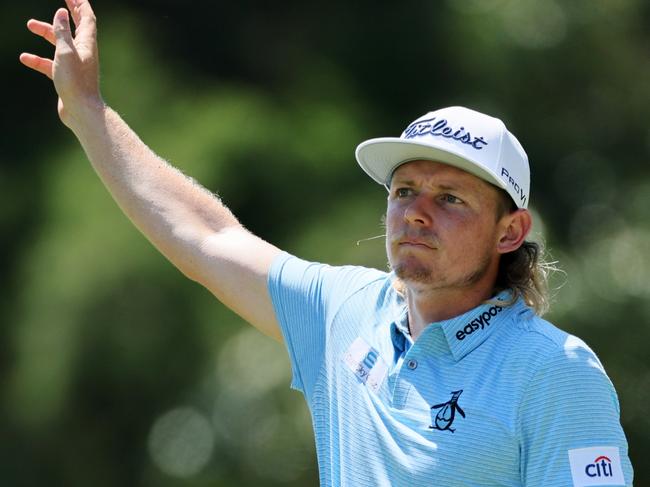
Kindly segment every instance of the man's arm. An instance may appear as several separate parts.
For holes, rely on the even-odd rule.
[[[519,408],[519,427],[522,483],[528,487],[602,485],[633,485],[633,471],[628,454],[627,441],[620,422],[620,410],[617,395],[599,360],[594,353],[581,339],[568,335],[561,346],[544,355],[543,361],[528,383]],[[595,466],[591,466],[603,454],[607,459],[607,473],[598,478]]]
[[[87,0],[65,0],[76,25],[75,37],[71,32],[67,9],[58,9],[52,24],[33,20],[28,21],[28,29],[55,45],[55,54],[52,60],[25,53],[19,57],[22,63],[52,79],[59,97],[59,117],[77,136],[95,170],[120,207],[143,234],[185,275],[203,285],[225,304],[264,333],[280,340],[281,335],[267,288],[267,278],[271,263],[280,251],[247,231],[218,198],[153,153],[114,111],[105,105],[99,91],[95,16]]]

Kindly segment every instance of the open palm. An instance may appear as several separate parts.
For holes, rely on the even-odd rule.
[[[73,36],[69,20],[68,10],[61,8],[56,11],[52,24],[32,19],[28,21],[27,26],[30,31],[42,37],[56,47],[53,59],[44,58],[30,53],[21,53],[20,60],[23,64],[47,76],[52,79],[59,98],[59,116],[66,125],[70,126],[76,109],[81,108],[88,103],[101,103],[98,78],[98,57],[96,37],[96,21],[94,13],[87,0],[65,0],[75,25],[75,32]]]

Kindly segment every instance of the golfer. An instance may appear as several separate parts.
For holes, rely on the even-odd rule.
[[[390,272],[357,267],[334,267],[302,260],[286,253],[248,232],[219,199],[154,154],[102,99],[99,91],[95,17],[87,0],[66,0],[68,9],[58,9],[51,24],[30,19],[27,27],[56,46],[53,60],[22,53],[21,62],[52,79],[58,95],[60,119],[74,132],[95,170],[123,211],[159,250],[188,277],[200,283],[260,331],[285,343],[293,369],[293,387],[303,392],[313,419],[321,486],[558,486],[632,485],[633,474],[620,421],[617,395],[599,360],[585,343],[540,318],[547,306],[544,268],[538,246],[526,240],[531,227],[529,164],[523,148],[500,120],[460,106],[435,110],[407,125],[400,136],[368,140],[357,147],[356,159],[371,178],[387,188],[386,241]],[[77,28],[74,37],[70,30],[69,11]]]

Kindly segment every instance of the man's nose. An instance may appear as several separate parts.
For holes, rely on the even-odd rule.
[[[408,222],[412,224],[426,226],[430,225],[432,221],[430,203],[424,196],[419,196],[414,199],[411,202],[405,209],[404,215],[404,219]]]

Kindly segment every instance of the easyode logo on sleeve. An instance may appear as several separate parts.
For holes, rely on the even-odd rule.
[[[569,450],[568,452],[573,482],[574,487],[603,486],[614,486],[616,485],[625,486],[625,481],[621,466],[619,450],[617,447],[593,447]]]

